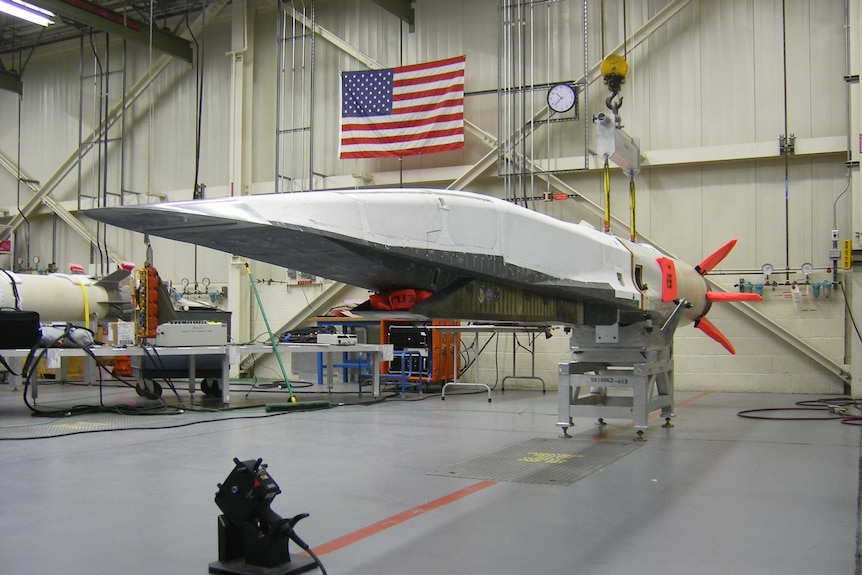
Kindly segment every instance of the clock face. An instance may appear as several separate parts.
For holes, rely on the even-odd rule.
[[[763,274],[768,275],[772,274],[774,270],[773,266],[769,263],[764,263],[761,269],[761,270]]]
[[[576,99],[576,93],[573,87],[569,84],[561,83],[551,87],[547,94],[547,102],[549,107],[554,111],[560,113],[566,112],[570,110],[574,107]]]
[[[807,276],[811,274],[814,270],[814,268],[812,264],[808,263],[805,263],[801,265],[801,272]]]

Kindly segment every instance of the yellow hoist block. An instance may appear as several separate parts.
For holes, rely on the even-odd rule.
[[[626,77],[628,65],[626,61],[622,56],[615,54],[611,54],[604,59],[601,63],[600,70],[603,77],[605,77],[613,75],[622,77],[624,79]]]

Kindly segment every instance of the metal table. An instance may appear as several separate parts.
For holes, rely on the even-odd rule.
[[[195,375],[195,357],[202,355],[222,355],[222,402],[229,405],[230,399],[229,372],[231,363],[238,363],[241,354],[266,354],[275,352],[271,345],[257,344],[244,345],[196,346],[165,347],[147,346],[116,347],[108,346],[94,346],[86,350],[78,348],[49,348],[45,358],[84,357],[84,377],[87,382],[96,382],[96,364],[91,357],[140,356],[187,356],[189,360],[189,392],[194,393]],[[393,350],[391,345],[356,344],[352,345],[303,344],[299,343],[289,344],[281,343],[276,348],[278,353],[315,353],[326,354],[327,358],[326,382],[328,391],[332,390],[334,377],[332,365],[336,354],[347,352],[359,352],[371,354],[373,372],[373,396],[378,397],[380,393],[380,362],[392,360]],[[0,350],[0,354],[9,361],[10,367],[19,371],[24,358],[30,354],[31,349],[9,349]],[[20,376],[10,373],[10,383],[16,387],[20,384]],[[31,392],[34,399],[38,396],[38,385],[33,381]]]

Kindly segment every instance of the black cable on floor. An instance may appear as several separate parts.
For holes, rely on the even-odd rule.
[[[739,417],[751,419],[783,421],[816,421],[839,420],[842,424],[862,426],[862,415],[858,414],[862,411],[862,399],[856,399],[848,397],[835,397],[810,400],[803,400],[795,403],[795,407],[781,407],[744,410],[737,413]],[[788,416],[768,415],[783,412],[814,412],[824,414],[806,416],[798,415]]]
[[[54,439],[68,436],[101,433],[107,433],[125,431],[145,431],[182,428],[197,425],[230,421],[266,418],[282,416],[291,413],[296,413],[298,410],[287,412],[278,412],[259,415],[241,416],[235,416],[223,418],[201,420],[162,426],[148,426],[121,428],[82,430],[69,431],[61,434],[41,436],[37,437],[0,438],[0,442],[5,441],[19,441],[45,439]]]
[[[62,417],[103,411],[131,415],[150,415],[159,414],[172,415],[179,412],[167,411],[167,404],[159,398],[160,405],[145,407],[122,405],[109,405],[104,403],[103,390],[103,368],[107,368],[93,352],[89,347],[79,343],[73,335],[73,331],[79,329],[85,329],[68,322],[62,334],[52,341],[46,343],[45,347],[33,347],[25,360],[21,372],[23,380],[23,400],[25,404],[35,417]],[[80,405],[51,409],[45,409],[29,401],[28,394],[33,378],[40,360],[44,359],[50,348],[65,345],[81,349],[96,363],[99,376],[99,405]],[[134,389],[137,387],[112,373],[112,378],[124,385]]]

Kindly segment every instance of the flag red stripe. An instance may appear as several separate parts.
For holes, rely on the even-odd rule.
[[[393,108],[395,103],[404,101],[430,97],[447,95],[447,94],[463,92],[463,84],[455,86],[448,86],[440,88],[435,88],[421,91],[397,94],[393,94]]]
[[[394,73],[403,73],[429,69],[438,68],[458,63],[465,62],[465,55],[459,56],[441,60],[397,67],[393,69]]]
[[[408,78],[393,78],[393,87],[395,88],[441,81],[450,80],[456,78],[464,78],[464,70],[457,70],[454,71],[427,76]]]
[[[423,131],[425,132],[414,134],[406,134],[394,136],[358,137],[346,137],[342,139],[342,145],[352,145],[372,143],[387,144],[415,141],[463,134],[462,128],[452,128],[454,129],[437,130]]]
[[[376,131],[400,128],[407,128],[428,125],[440,122],[458,121],[463,119],[463,113],[455,113],[410,120],[404,120],[388,122],[377,122],[372,125],[364,124],[342,124],[342,131]]]
[[[400,114],[407,114],[421,112],[427,112],[447,107],[462,106],[463,104],[463,98],[458,98],[435,103],[423,104],[412,106],[400,107],[393,110],[393,116]]]
[[[400,157],[456,150],[463,148],[463,142],[458,142],[454,143],[431,146],[423,146],[415,148],[386,151],[371,151],[349,152],[344,152],[340,155],[340,159],[386,158],[387,157]]]

